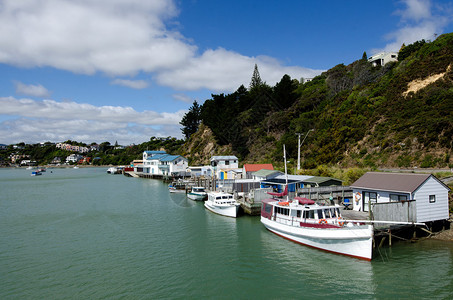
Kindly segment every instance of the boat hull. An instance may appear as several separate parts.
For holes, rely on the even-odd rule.
[[[334,253],[345,255],[369,261],[372,257],[373,231],[373,225],[364,225],[348,227],[347,226],[335,228],[297,227],[279,223],[261,216],[261,221],[267,229],[276,234],[285,238],[304,245]]]
[[[214,205],[211,201],[207,200],[209,201],[205,201],[204,206],[209,210],[214,213],[224,216],[236,218],[238,214],[239,209],[239,205],[230,205],[226,206]]]
[[[190,199],[196,201],[202,201],[206,200],[207,196],[206,192],[205,194],[195,193],[188,193],[187,196]]]

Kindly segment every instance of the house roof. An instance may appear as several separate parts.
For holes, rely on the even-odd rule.
[[[328,181],[332,180],[340,182],[342,181],[339,179],[334,178],[330,177],[326,177],[314,176],[310,178],[304,180],[304,182],[315,183],[319,184],[324,183]]]
[[[244,164],[243,167],[244,168],[246,172],[255,172],[263,169],[270,170],[274,170],[273,165],[271,164]]]
[[[372,172],[368,172],[350,186],[354,188],[359,188],[390,191],[412,193],[429,178],[431,174],[398,173]]]
[[[175,160],[180,157],[185,160],[187,160],[187,159],[179,155],[166,155],[166,156],[160,159],[160,161],[171,161]]]
[[[143,151],[146,152],[148,154],[156,155],[157,154],[166,154],[166,151],[156,150],[152,150],[154,151]]]
[[[229,160],[234,159],[232,160],[237,160],[239,159],[235,156],[212,156],[210,160],[210,161],[219,160]]]
[[[169,155],[167,154],[157,154],[146,158],[146,160],[159,160],[159,161],[166,157],[167,156]]]
[[[270,175],[276,173],[282,173],[282,172],[275,170],[262,169],[253,173],[254,176],[265,177],[269,176]]]

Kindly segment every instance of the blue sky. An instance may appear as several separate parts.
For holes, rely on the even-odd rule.
[[[285,73],[296,79],[313,77],[340,63],[349,64],[362,57],[364,50],[369,55],[383,51],[398,51],[403,43],[409,44],[421,39],[433,40],[436,35],[453,32],[453,1],[433,0],[395,0],[367,1],[359,0],[289,1],[127,0],[32,0],[26,1],[0,0],[0,116],[0,144],[74,140],[89,143],[106,141],[126,145],[148,141],[150,137],[169,136],[182,137],[179,122],[195,99],[201,104],[213,94],[234,92],[241,84],[248,86],[256,62],[262,79],[273,86]]]

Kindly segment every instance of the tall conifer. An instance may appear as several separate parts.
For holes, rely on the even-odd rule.
[[[258,69],[257,64],[255,64],[254,71],[251,79],[250,86],[250,90],[256,87],[258,87],[262,85],[263,83],[260,76]]]

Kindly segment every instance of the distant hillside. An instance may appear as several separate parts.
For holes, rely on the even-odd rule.
[[[205,156],[215,154],[236,154],[243,162],[282,162],[282,144],[286,145],[288,157],[294,165],[297,157],[297,133],[305,134],[311,129],[301,148],[302,168],[313,168],[321,164],[348,167],[452,167],[453,131],[453,33],[441,35],[433,42],[420,41],[402,48],[399,53],[400,61],[373,68],[364,57],[347,66],[339,64],[308,82],[295,80],[286,75],[273,87],[261,81],[258,74],[254,74],[251,85],[247,90],[243,85],[233,94],[212,95],[195,115],[195,121],[203,125],[193,132],[181,151],[195,163],[207,161]]]

